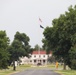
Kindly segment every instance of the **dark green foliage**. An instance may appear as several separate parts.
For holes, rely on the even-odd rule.
[[[64,63],[68,65],[72,63],[72,61],[74,61],[75,61],[75,57],[74,60],[73,60],[73,56],[72,59],[72,60],[71,60],[69,56],[69,52],[72,46],[73,47],[76,43],[76,6],[73,8],[71,5],[68,10],[69,11],[64,13],[66,14],[59,15],[61,16],[57,19],[55,19],[52,21],[53,27],[47,27],[44,32],[45,39],[44,40],[46,41],[43,42],[45,46],[46,44],[47,48],[51,49],[52,50],[54,55],[55,55],[56,58],[63,59]],[[47,50],[48,52],[48,49]]]
[[[71,62],[70,68],[76,70],[76,59],[72,59]]]
[[[40,48],[38,44],[36,44],[34,50],[39,50]]]
[[[43,50],[43,48],[42,48],[37,44],[36,44],[33,50],[38,51],[39,50]]]
[[[29,54],[31,52],[30,48],[31,50],[30,46],[31,47],[29,44],[30,39],[29,38],[25,33],[22,33],[16,32],[15,38],[13,39],[20,41],[20,42],[22,45],[22,46],[25,50],[25,56],[28,56],[28,52]]]
[[[51,63],[55,63],[56,61],[56,60],[54,56],[50,56],[48,59],[48,62]]]
[[[7,36],[6,37],[6,32],[4,31],[0,31],[0,68],[3,69],[7,68],[8,66],[9,54],[7,50],[8,44],[9,44],[9,40]]]
[[[29,57],[29,53],[31,53],[31,51],[30,46],[28,42],[29,42],[29,38],[26,34],[17,32],[15,35],[14,39],[12,43],[9,47],[8,50],[11,55],[10,54],[10,58],[9,63],[13,62],[13,67],[14,65],[13,70],[16,70],[15,63],[15,61],[18,61],[20,57],[25,56]]]
[[[71,69],[75,69],[76,71],[76,44],[75,46],[71,48],[69,52],[70,62],[69,66]]]

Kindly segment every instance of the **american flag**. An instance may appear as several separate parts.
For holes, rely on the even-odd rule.
[[[42,22],[42,21],[39,17],[39,21]]]
[[[42,21],[39,17],[40,27],[40,28],[44,28],[42,25]]]
[[[41,24],[40,27],[44,29],[44,28]]]

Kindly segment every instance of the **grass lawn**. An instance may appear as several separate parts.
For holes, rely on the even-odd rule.
[[[76,75],[76,70],[70,70],[67,66],[68,69],[67,70],[63,70],[63,66],[59,65],[58,68],[58,69],[57,71],[54,64],[51,65],[48,65],[48,68],[52,69],[56,72],[61,74],[62,75]]]
[[[30,65],[20,65],[22,66],[18,66],[16,69],[16,71],[13,71],[13,67],[9,67],[9,69],[4,70],[0,70],[0,75],[11,75],[9,74],[17,72],[22,71],[30,67]]]
[[[55,64],[50,64],[52,65],[47,65],[47,67],[53,70],[56,70]],[[59,69],[63,69],[63,66],[59,65],[58,68]]]
[[[55,71],[61,74],[62,75],[76,75],[76,70],[58,70],[60,71]]]

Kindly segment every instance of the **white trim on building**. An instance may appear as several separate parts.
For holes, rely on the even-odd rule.
[[[35,65],[39,64],[42,65],[46,65],[47,63],[48,56],[53,56],[52,55],[52,53],[51,53],[48,55],[47,55],[45,51],[39,51],[41,52],[36,51],[32,51],[34,52],[32,53],[30,58],[24,57],[21,58],[21,62],[22,60],[21,64],[31,64]]]

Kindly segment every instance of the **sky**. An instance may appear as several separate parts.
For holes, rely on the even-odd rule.
[[[39,17],[42,21],[42,25],[45,29],[47,26],[51,27],[52,25],[52,20],[59,17],[61,15],[59,14],[64,14],[66,10],[67,11],[68,11],[68,7],[71,5],[75,6],[74,5],[76,4],[76,0],[0,0],[0,30],[5,30],[7,35],[10,39],[10,42],[12,42],[14,38],[14,36],[18,30],[21,33],[25,33],[28,37],[29,35],[30,40],[29,45],[30,43],[31,47],[34,47],[37,43],[40,46],[42,46],[42,39],[44,38],[43,33],[44,29],[40,28]]]

